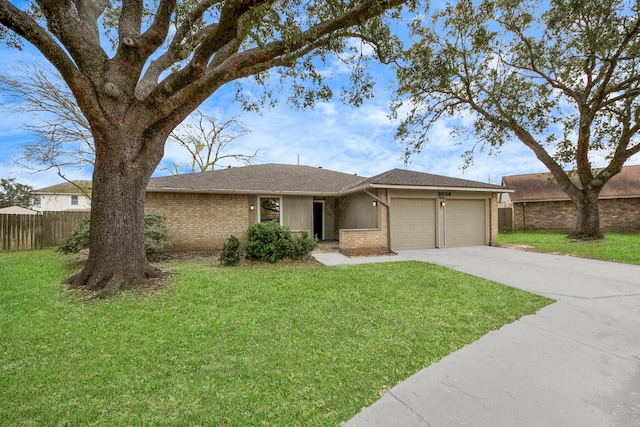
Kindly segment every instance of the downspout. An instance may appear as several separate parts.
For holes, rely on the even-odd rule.
[[[390,207],[388,203],[380,198],[376,195],[365,189],[364,193],[372,197],[387,208],[387,250],[391,253],[396,253],[391,250],[390,243]],[[388,196],[388,189],[387,191],[387,198]]]

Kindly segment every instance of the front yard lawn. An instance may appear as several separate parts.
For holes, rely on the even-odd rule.
[[[539,252],[556,253],[578,256],[582,257],[640,265],[640,233],[635,234],[629,233],[605,233],[605,239],[598,241],[590,242],[571,240],[567,237],[567,233],[536,231],[528,231],[499,234],[499,243],[505,245],[519,245]]]
[[[174,262],[163,265],[173,272],[173,281],[166,289],[153,294],[131,292],[109,300],[87,301],[63,289],[59,282],[69,272],[67,262],[53,251],[0,253],[0,425],[124,425],[337,426],[379,398],[379,389],[396,383],[488,332],[548,305],[551,300],[440,267],[413,262],[336,267],[309,265],[257,265],[225,269],[203,262]]]

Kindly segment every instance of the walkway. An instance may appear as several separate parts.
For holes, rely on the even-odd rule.
[[[485,336],[426,368],[392,388],[378,401],[344,424],[349,427],[442,426],[640,426],[640,267],[557,255],[543,254],[490,247],[473,247],[414,251],[402,251],[398,256],[347,258],[337,254],[319,254],[318,259],[331,265],[346,263],[415,260],[437,264],[553,298],[557,302]]]

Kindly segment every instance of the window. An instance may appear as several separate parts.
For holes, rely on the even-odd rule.
[[[280,211],[280,198],[275,198],[272,197],[268,198],[260,198],[260,221],[265,222],[272,221],[280,223],[281,222]]]
[[[71,205],[78,205],[78,195],[72,195],[71,198]]]
[[[41,197],[40,195],[37,195],[33,196],[33,206],[38,207],[42,206],[41,205]]]

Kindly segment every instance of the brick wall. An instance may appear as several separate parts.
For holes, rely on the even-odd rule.
[[[490,202],[490,206],[489,211],[490,215],[489,240],[489,245],[494,246],[498,245],[499,220],[498,202],[497,197],[497,193],[493,193]]]
[[[609,199],[599,201],[601,228],[606,231],[640,231],[640,198],[631,198],[627,199]]]
[[[339,229],[339,246],[342,253],[348,256],[365,255],[380,254],[389,252],[388,229],[388,207],[379,202],[377,209],[379,210],[378,222],[379,228],[357,229]],[[380,197],[384,200],[387,193],[383,190]]]
[[[145,213],[157,213],[166,217],[166,224],[168,228],[173,250],[207,250],[220,249],[231,235],[235,235],[244,245],[246,241],[246,234],[249,224],[249,203],[247,195],[228,195],[177,193],[162,193],[148,192],[145,199]]]
[[[529,229],[540,230],[551,230],[570,231],[575,228],[576,212],[575,207],[571,201],[554,201],[550,202],[529,202],[525,204],[515,202],[513,210],[513,221],[515,230]],[[640,231],[640,198],[631,198],[629,199],[603,199],[599,201],[601,230],[606,231]]]

